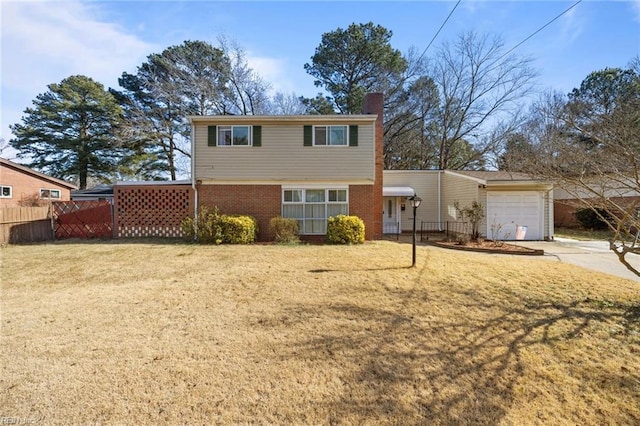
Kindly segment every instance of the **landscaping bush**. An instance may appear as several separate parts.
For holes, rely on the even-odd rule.
[[[222,242],[228,244],[247,244],[255,242],[258,232],[257,220],[251,216],[241,215],[221,215],[218,221]]]
[[[194,240],[202,244],[247,244],[256,241],[258,230],[257,222],[254,217],[244,216],[221,215],[216,207],[212,209],[205,206],[200,208],[197,220],[193,218],[186,218],[181,222],[181,227],[185,238],[190,241]]]
[[[608,228],[607,223],[603,221],[601,217],[608,218],[608,215],[606,211],[597,208],[597,212],[593,210],[588,208],[584,208],[576,211],[574,215],[576,219],[580,224],[583,228],[587,229],[596,230],[603,230]]]
[[[328,218],[327,241],[332,244],[356,244],[363,243],[365,239],[365,226],[363,220],[356,216],[337,215],[337,216]]]
[[[297,220],[290,218],[275,217],[270,220],[270,232],[276,243],[295,243],[299,242],[299,224]]]
[[[222,236],[220,227],[218,223],[219,219],[221,216],[217,208],[211,208],[204,206],[200,208],[197,219],[197,221],[190,217],[184,219],[181,224],[181,227],[185,238],[190,241],[196,241],[205,244],[222,244]]]

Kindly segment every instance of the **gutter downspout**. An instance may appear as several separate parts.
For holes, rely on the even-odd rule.
[[[438,223],[439,231],[442,231],[441,221],[442,217],[441,206],[442,202],[441,197],[441,177],[442,171],[438,169],[438,194],[437,199],[438,219]]]
[[[194,191],[194,225],[196,229],[195,235],[197,239],[198,207],[199,201],[198,196],[198,192],[196,184],[195,173],[195,127],[193,122],[191,118],[189,118],[190,125],[191,149],[191,159],[190,163],[191,169],[191,181],[192,187]]]
[[[548,212],[548,221],[549,225],[548,230],[548,237],[550,241],[554,241],[554,232],[555,226],[554,219],[555,213],[554,209],[554,205],[553,188],[545,192],[547,193]]]

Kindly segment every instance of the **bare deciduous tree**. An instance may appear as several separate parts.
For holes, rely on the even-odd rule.
[[[528,145],[521,145],[521,150],[514,146],[513,151],[504,157],[508,168],[531,172],[546,180],[552,181],[557,188],[563,190],[575,203],[575,207],[589,209],[601,219],[613,233],[609,246],[627,269],[640,276],[640,271],[629,262],[628,254],[640,255],[640,248],[636,237],[640,224],[640,76],[637,59],[628,70],[608,69],[592,73],[574,90],[567,97],[557,93],[547,94],[532,106],[530,119],[520,135],[528,140]]]
[[[454,44],[444,43],[438,50],[429,67],[428,74],[438,87],[440,104],[434,143],[438,158],[437,165],[439,169],[471,167],[488,154],[499,149],[506,139],[523,120],[519,112],[523,100],[533,92],[534,83],[537,73],[531,68],[531,60],[506,52],[500,39],[470,32],[460,36]]]

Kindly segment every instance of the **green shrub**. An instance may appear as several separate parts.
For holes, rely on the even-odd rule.
[[[241,215],[221,215],[218,222],[222,239],[222,243],[231,244],[247,244],[255,242],[258,232],[257,220],[251,216]]]
[[[181,223],[181,227],[185,238],[190,241],[194,240],[202,244],[245,244],[255,242],[258,231],[257,221],[253,217],[247,216],[220,215],[218,208],[211,208],[204,206],[200,208],[197,219],[191,218],[185,218]]]
[[[594,210],[587,208],[582,209],[578,210],[574,213],[576,219],[580,224],[583,228],[593,230],[603,230],[608,228],[607,224],[602,218],[608,220],[609,216],[605,210],[599,209]]]
[[[200,208],[196,221],[195,219],[190,217],[184,219],[181,224],[181,227],[185,238],[190,241],[196,241],[205,244],[222,244],[222,236],[220,227],[218,222],[221,216],[217,208],[211,208],[204,206]]]
[[[356,244],[363,243],[365,239],[365,226],[363,220],[356,216],[337,215],[337,216],[328,218],[327,241],[332,244]]]
[[[299,224],[298,220],[290,218],[275,217],[270,220],[269,228],[272,236],[273,234],[274,241],[278,243],[295,243],[299,242]]]

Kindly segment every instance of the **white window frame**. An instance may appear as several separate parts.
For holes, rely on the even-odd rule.
[[[216,145],[219,147],[243,147],[252,146],[253,141],[252,138],[252,126],[248,125],[230,125],[228,126],[217,126],[216,133]],[[247,134],[248,144],[234,144],[234,129],[238,129],[241,128],[247,128]],[[231,131],[231,137],[230,144],[221,143],[221,139],[220,135],[222,131]]]
[[[282,187],[282,201],[281,216],[287,218],[292,218],[298,220],[299,224],[300,235],[326,235],[326,231],[329,217],[329,207],[342,205],[346,206],[346,210],[345,214],[349,215],[349,192],[348,187],[330,187]],[[324,217],[306,217],[307,211],[307,206],[324,206]],[[306,232],[306,221],[319,221],[324,221],[322,232]],[[297,205],[301,207],[302,214],[301,217],[293,217],[285,214],[285,206]],[[307,201],[307,191],[317,191],[320,190],[324,191],[324,201]],[[298,193],[299,197],[293,197],[294,192]],[[292,196],[286,197],[289,191]],[[287,201],[289,197],[292,201]],[[339,200],[344,199],[344,201]]]
[[[53,199],[58,200],[56,199],[61,199],[62,194],[60,189],[50,188],[40,188],[40,198],[43,199]],[[56,197],[52,196],[52,192],[53,194],[55,192],[59,195]]]
[[[12,198],[13,194],[13,191],[12,186],[6,185],[0,185],[0,198]],[[7,189],[9,190],[9,195],[4,195],[4,190]]]
[[[328,147],[349,147],[349,125],[313,125],[313,146]],[[344,128],[344,144],[331,144],[331,128]],[[316,129],[320,128],[325,128],[326,136],[324,143],[317,143],[316,136]]]

